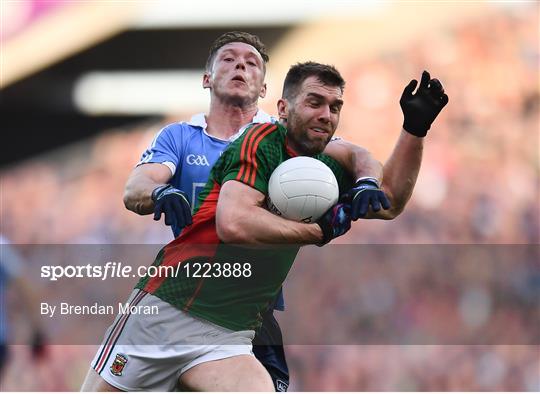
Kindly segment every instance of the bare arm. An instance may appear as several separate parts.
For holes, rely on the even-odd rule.
[[[245,244],[274,244],[278,243],[299,244],[313,244],[320,243],[323,237],[321,229],[318,224],[308,224],[287,220],[275,215],[263,208],[265,201],[265,195],[255,189],[237,181],[232,180],[224,183],[220,191],[216,215],[216,228],[218,236],[224,243]]]
[[[330,156],[334,159],[339,162],[342,167],[345,168],[354,180],[363,177],[372,177],[381,180],[383,173],[383,166],[379,161],[375,160],[369,151],[346,141],[340,139],[332,141],[326,146],[324,153]]]
[[[439,79],[430,79],[430,73],[424,70],[418,89],[413,93],[418,84],[418,80],[411,80],[404,89],[399,103],[404,116],[403,128],[392,153],[383,168],[383,182],[381,186],[391,204],[391,209],[377,212],[368,212],[367,218],[373,218],[392,219],[398,216],[403,210],[410,198],[418,176],[422,159],[423,149],[423,139],[440,112],[447,104],[449,100]]]
[[[390,199],[392,210],[382,213],[382,215],[388,214],[390,216],[384,218],[391,219],[399,215],[402,211],[410,198],[417,179],[421,163],[424,143],[423,139],[440,112],[447,104],[449,100],[439,79],[431,79],[430,73],[424,70],[418,89],[413,93],[418,83],[417,80],[411,80],[404,90],[400,99],[400,104],[404,117],[403,127],[399,138],[390,157],[385,164],[383,170],[384,176],[382,188]]]
[[[391,213],[395,217],[400,214],[411,197],[420,169],[423,154],[424,138],[417,137],[409,133],[402,129],[400,136],[391,155],[384,165],[383,169],[384,175],[382,188],[389,197],[392,204]]]
[[[384,165],[383,170],[383,180],[381,188],[385,193],[391,204],[391,209],[377,212],[370,211],[366,217],[369,219],[382,219],[391,220],[401,214],[405,207],[411,196],[417,179],[421,164],[423,151],[424,138],[417,137],[409,133],[402,129],[401,133],[392,153]]]
[[[159,186],[166,184],[172,178],[171,170],[165,165],[158,163],[147,163],[139,166],[133,169],[126,183],[123,200],[126,208],[141,215],[153,213],[154,203],[151,198],[152,191]]]

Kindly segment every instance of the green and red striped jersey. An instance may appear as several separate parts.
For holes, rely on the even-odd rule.
[[[217,237],[215,216],[220,188],[228,180],[237,180],[267,195],[269,178],[276,167],[284,161],[298,155],[287,145],[287,129],[280,124],[264,123],[251,125],[239,139],[229,145],[213,168],[206,186],[200,194],[193,218],[193,224],[185,229],[179,237],[165,246],[158,254],[153,265],[181,267],[176,277],[143,277],[135,287],[151,293],[178,308],[193,315],[232,330],[256,329],[262,323],[261,315],[275,298],[293,263],[300,245],[274,245],[262,248],[246,248],[236,245],[225,245]],[[314,156],[329,166],[336,176],[342,193],[351,187],[351,180],[340,165],[327,155]],[[238,277],[221,275],[216,277],[215,263],[221,273],[225,263],[240,264],[242,274]],[[210,269],[208,277],[192,277],[197,264]],[[249,275],[244,271],[246,263],[250,265]]]

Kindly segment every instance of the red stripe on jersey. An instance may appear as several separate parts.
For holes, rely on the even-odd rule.
[[[277,126],[267,123],[262,125],[248,135],[244,141],[244,144],[246,144],[247,148],[246,150],[242,150],[241,158],[241,165],[239,173],[236,179],[244,183],[249,184],[249,180],[251,171],[253,167],[251,162],[252,152],[254,142],[259,136],[268,134],[268,130],[274,130]]]
[[[180,236],[168,244],[164,248],[164,254],[161,266],[174,266],[181,265],[184,261],[193,257],[203,256],[213,256],[217,247],[220,242],[216,230],[215,216],[220,188],[219,184],[215,182],[212,189],[204,200],[196,214],[193,217],[193,224],[185,229]],[[162,275],[150,278],[144,288],[145,291],[153,294],[161,285],[167,277]]]
[[[248,148],[242,161],[242,162],[246,169],[243,180],[244,184],[249,182],[250,173],[252,166],[251,159],[252,155],[251,154],[253,147],[254,141],[262,134],[266,131],[270,124],[264,124],[264,127],[258,130],[257,133],[253,133],[250,137],[250,142],[249,140]]]
[[[269,134],[277,129],[277,126],[273,125],[273,127],[261,133],[256,139],[253,147],[249,154],[254,156],[252,158],[251,155],[248,159],[251,164],[251,174],[248,180],[248,185],[253,187],[255,183],[256,173],[257,173],[258,163],[255,158],[256,152],[261,141]]]
[[[240,155],[240,161],[243,162],[246,158],[246,157],[248,150],[248,146],[253,135],[257,133],[258,133],[258,131],[265,127],[266,124],[261,124],[256,126],[254,126],[251,130],[250,129],[246,135],[242,144]],[[240,181],[243,175],[245,170],[245,166],[241,165],[240,169],[237,175],[236,180]]]
[[[277,129],[277,126],[273,124],[266,124],[271,127],[266,127],[258,133],[251,138],[250,143],[247,154],[246,160],[243,162],[246,167],[246,172],[242,181],[246,184],[252,187],[255,185],[255,175],[251,174],[256,174],[255,170],[257,167],[255,154],[256,156],[257,149],[261,140],[273,131]],[[251,184],[250,179],[253,178],[253,182]]]
[[[289,144],[288,139],[286,136],[285,141],[286,153],[292,158],[299,156],[299,152],[298,154]]]

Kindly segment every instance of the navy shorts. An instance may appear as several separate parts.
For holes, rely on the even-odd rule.
[[[263,322],[262,326],[256,333],[253,343],[253,352],[257,359],[262,363],[269,373],[273,381],[276,391],[281,392],[287,391],[289,384],[289,372],[284,352],[282,334],[278,323],[273,314],[273,309],[269,309],[263,316]]]

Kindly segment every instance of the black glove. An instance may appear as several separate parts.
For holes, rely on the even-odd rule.
[[[364,217],[368,212],[370,205],[373,212],[378,212],[381,208],[385,209],[389,209],[391,205],[386,195],[380,188],[377,179],[373,178],[361,178],[356,183],[352,189],[347,194],[351,200],[351,219],[354,221],[361,217]]]
[[[165,214],[165,225],[176,225],[181,228],[192,224],[191,208],[186,194],[182,191],[173,187],[172,185],[164,185],[156,188],[152,193],[151,197],[154,202],[154,220],[160,220],[162,212]]]
[[[400,100],[400,104],[404,117],[403,128],[409,133],[418,137],[425,137],[432,123],[445,105],[448,103],[448,97],[445,93],[441,83],[436,79],[430,79],[430,75],[427,71],[423,71],[418,91],[413,96],[413,92],[417,85],[417,81],[413,80],[405,87]]]
[[[316,222],[321,228],[323,235],[323,241],[317,246],[321,246],[346,233],[351,228],[351,215],[350,217],[351,208],[350,204],[344,203],[338,203],[331,208]]]

